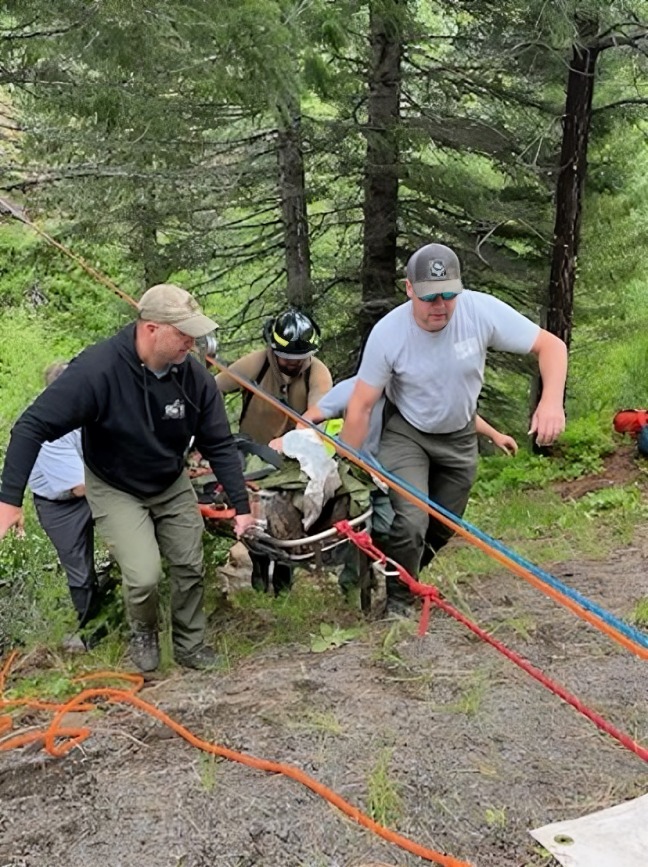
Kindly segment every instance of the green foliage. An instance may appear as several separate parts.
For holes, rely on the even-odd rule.
[[[318,653],[337,648],[349,642],[359,634],[359,629],[356,628],[346,629],[339,628],[338,626],[322,623],[320,625],[319,634],[311,634],[310,648],[312,652]]]
[[[637,602],[630,614],[630,622],[639,627],[646,628],[648,627],[648,597],[644,597]]]
[[[8,700],[30,698],[46,701],[64,702],[79,692],[79,684],[73,682],[74,674],[63,671],[58,666],[56,669],[40,672],[34,675],[22,678],[18,681],[12,684],[11,688],[7,690],[5,696]]]
[[[551,568],[552,563],[576,558],[600,560],[606,558],[611,550],[629,543],[637,527],[645,521],[647,512],[640,488],[636,485],[618,486],[592,491],[576,499],[563,499],[545,483],[537,489],[500,491],[497,496],[472,497],[465,516],[470,523],[532,562]],[[500,564],[467,542],[452,544],[441,551],[428,569],[431,576],[441,575],[439,582],[444,590],[468,581],[475,575],[492,574],[502,569]]]
[[[345,642],[359,635],[358,615],[347,607],[335,583],[319,582],[311,575],[298,573],[296,583],[289,593],[281,594],[277,599],[273,595],[245,589],[234,593],[224,606],[216,609],[212,617],[212,622],[218,625],[214,632],[222,651],[229,660],[234,660],[268,645],[297,643],[309,646],[313,636],[320,632],[321,625],[330,628],[336,639],[343,634]]]
[[[385,748],[380,751],[375,764],[367,780],[367,789],[368,811],[373,820],[386,827],[396,824],[402,815],[402,799],[397,783],[390,777],[390,766],[393,750]]]
[[[569,421],[566,430],[553,450],[552,457],[538,456],[521,450],[514,459],[498,455],[482,458],[477,481],[473,490],[476,497],[495,497],[500,493],[540,488],[552,482],[577,478],[583,475],[594,474],[601,471],[603,458],[615,450],[615,442],[610,416],[592,412],[585,416]]]
[[[2,405],[0,409],[0,428],[4,440],[10,426],[31,401],[44,387],[43,374],[45,367],[54,360],[70,358],[80,348],[59,333],[53,333],[49,326],[36,314],[20,309],[5,312],[0,321],[0,388],[2,392]]]
[[[0,545],[0,654],[10,647],[22,644],[27,646],[48,643],[52,646],[61,641],[66,632],[72,632],[76,619],[68,594],[65,578],[59,569],[55,551],[35,520],[30,504],[26,510],[26,539],[20,539],[10,532]]]
[[[16,183],[33,218],[47,217],[48,230],[135,297],[147,283],[170,278],[194,290],[221,324],[222,347],[231,358],[257,343],[266,314],[284,302],[284,257],[276,147],[278,125],[300,118],[305,166],[315,301],[325,336],[323,359],[348,373],[358,348],[359,276],[363,241],[373,224],[361,210],[366,173],[367,97],[371,26],[382,23],[390,38],[404,37],[398,131],[399,176],[397,256],[400,264],[421,241],[441,237],[461,251],[467,284],[497,294],[535,318],[543,307],[553,218],[552,207],[566,64],[578,31],[574,5],[457,3],[441,10],[425,4],[294,3],[271,0],[220,3],[112,0],[90,6],[83,0],[7,0],[3,7],[7,108],[24,129],[7,144],[7,184]],[[643,512],[634,488],[596,492],[576,502],[564,502],[549,489],[554,484],[600,470],[602,458],[614,447],[610,417],[621,406],[646,405],[648,287],[642,272],[641,250],[647,221],[648,148],[639,108],[595,114],[576,297],[568,402],[568,428],[551,460],[522,452],[514,459],[484,457],[468,514],[474,523],[519,546],[532,557],[591,556],[627,537]],[[129,319],[132,311],[63,256],[14,221],[0,225],[0,389],[0,435],[5,442],[10,424],[41,388],[42,369],[54,358],[68,357]],[[33,526],[26,545],[9,538],[0,548],[0,596],[12,603],[1,634],[24,642],[69,625],[70,606],[50,547]],[[222,637],[234,656],[267,641],[305,641],[340,610],[334,593],[305,583],[283,600],[242,593],[233,602],[235,629]],[[484,414],[497,425],[504,419],[515,433],[525,430],[528,372],[498,355],[482,394]],[[642,56],[610,50],[599,68],[595,106],[622,99],[647,79]],[[206,564],[209,578],[224,559],[226,544],[206,538]],[[476,571],[478,553],[464,548],[458,555],[457,576]],[[599,2],[586,6],[605,30],[617,10]],[[643,4],[622,7],[642,20]]]

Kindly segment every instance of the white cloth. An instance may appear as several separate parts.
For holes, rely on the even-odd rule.
[[[359,377],[355,376],[339,382],[319,400],[317,406],[326,419],[344,417],[352,392]],[[370,416],[367,436],[362,446],[362,451],[375,457],[377,454],[382,431],[382,420],[385,398],[380,398],[374,406]]]
[[[572,820],[559,821],[531,831],[531,835],[565,867],[644,867],[648,862],[648,794],[638,798],[592,814]]]
[[[65,498],[73,487],[84,483],[84,467],[82,453],[81,430],[77,429],[52,442],[45,442],[42,446],[29,478],[28,484],[33,493],[50,500],[56,500]]]
[[[401,305],[389,313],[374,326],[366,344],[358,377],[372,387],[383,389],[405,419],[418,430],[428,433],[450,433],[464,428],[476,412],[477,402],[483,383],[487,348],[525,354],[530,351],[540,330],[539,326],[500,300],[484,293],[465,290],[457,298],[454,312],[447,325],[439,332],[427,332],[415,322],[411,301]]]
[[[283,451],[286,456],[298,460],[302,471],[308,476],[309,480],[303,495],[302,522],[304,529],[308,530],[320,515],[325,504],[334,494],[341,482],[335,461],[327,453],[322,442],[315,431],[301,429],[287,432],[283,438]]]

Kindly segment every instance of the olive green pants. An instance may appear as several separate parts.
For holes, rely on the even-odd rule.
[[[103,482],[86,467],[86,495],[94,517],[97,531],[101,535],[121,570],[126,613],[130,627],[135,631],[152,631],[158,628],[159,585],[162,572],[162,556],[166,560],[170,579],[172,636],[174,647],[189,653],[203,642],[206,620],[203,608],[203,557],[202,542],[203,522],[197,507],[196,497],[188,476],[183,473],[180,478],[162,493],[149,497],[137,497],[119,490]]]
[[[465,510],[476,473],[478,457],[477,438],[473,419],[461,430],[446,434],[430,434],[419,431],[407,422],[394,407],[389,406],[379,452],[379,461],[386,469],[402,478],[410,486],[456,515],[461,516]],[[453,531],[399,494],[390,490],[390,497],[395,514],[384,551],[416,578],[421,567],[430,562],[434,555],[452,536]],[[403,583],[393,578],[387,580],[387,591],[390,596],[411,596]]]

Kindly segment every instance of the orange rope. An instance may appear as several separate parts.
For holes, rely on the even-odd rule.
[[[386,477],[376,468],[367,464],[346,448],[342,442],[324,437],[318,427],[282,403],[266,393],[252,382],[233,371],[228,366],[213,358],[206,359],[222,372],[226,372],[238,384],[282,411],[293,421],[312,428],[327,443],[333,446],[340,455],[376,477],[410,502],[420,508],[517,575],[548,596],[640,658],[648,660],[648,649],[639,645],[600,618],[595,613],[588,611],[560,591],[544,583],[523,566],[476,537],[471,532],[422,501],[397,483]],[[31,228],[80,266],[91,276],[109,288],[133,307],[137,306],[136,301],[117,287],[115,283],[92,267],[82,258],[57,241],[21,214],[5,200],[0,198],[0,205],[17,219]]]
[[[123,300],[135,307],[137,307],[136,302],[133,298],[123,291],[109,278],[94,268],[80,256],[72,251],[56,240],[50,235],[23,215],[5,199],[0,198],[0,209],[4,209],[8,212],[16,219],[28,226],[52,245],[71,259],[94,279],[112,291]]]
[[[365,462],[347,448],[342,441],[326,437],[318,427],[305,420],[295,411],[269,396],[255,384],[238,374],[218,360],[209,359],[221,372],[225,372],[238,384],[280,409],[292,420],[315,431],[326,444],[333,446],[340,455],[379,479],[397,493],[451,529],[459,535],[552,599],[570,610],[575,614],[642,659],[648,659],[648,648],[644,648],[605,622],[593,612],[588,611],[557,589],[547,585],[526,568],[509,557],[473,535],[470,531],[439,512],[396,482],[382,474],[378,468]]]
[[[49,754],[56,757],[62,757],[92,734],[88,727],[72,728],[61,724],[67,714],[73,711],[89,710],[95,707],[90,701],[99,699],[117,703],[130,704],[158,720],[193,746],[208,753],[269,773],[280,774],[298,782],[329,802],[354,821],[387,841],[425,860],[447,867],[471,867],[468,863],[425,847],[379,824],[328,787],[291,765],[258,758],[201,739],[158,708],[136,695],[145,683],[141,675],[112,672],[97,672],[74,678],[75,682],[108,678],[130,682],[130,690],[107,687],[86,688],[63,704],[55,704],[33,700],[12,701],[3,699],[0,691],[0,708],[14,707],[19,704],[35,708],[55,709],[56,713],[48,726],[37,731],[18,734],[0,742],[0,752],[19,748],[40,740]],[[0,672],[0,684],[2,686],[16,655],[12,653]],[[0,732],[2,732],[2,720],[7,717],[0,717]]]

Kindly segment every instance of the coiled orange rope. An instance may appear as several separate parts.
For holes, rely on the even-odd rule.
[[[3,698],[5,682],[17,654],[13,652],[0,668],[0,710],[13,710],[19,707],[55,711],[51,723],[38,730],[14,735],[0,741],[0,752],[16,749],[41,740],[45,749],[51,756],[62,757],[92,734],[88,727],[73,728],[62,725],[67,714],[73,711],[85,711],[95,709],[93,702],[99,700],[132,705],[153,717],[195,747],[206,752],[268,773],[281,774],[300,783],[336,807],[347,816],[385,840],[425,860],[447,867],[470,867],[469,863],[425,847],[379,824],[328,787],[292,765],[267,760],[235,751],[200,738],[162,711],[137,695],[145,682],[141,675],[107,671],[91,673],[75,678],[75,683],[105,679],[121,681],[129,684],[129,688],[102,687],[82,689],[79,693],[62,704],[29,699],[12,700]],[[6,714],[0,717],[0,736],[12,729],[12,718]]]

